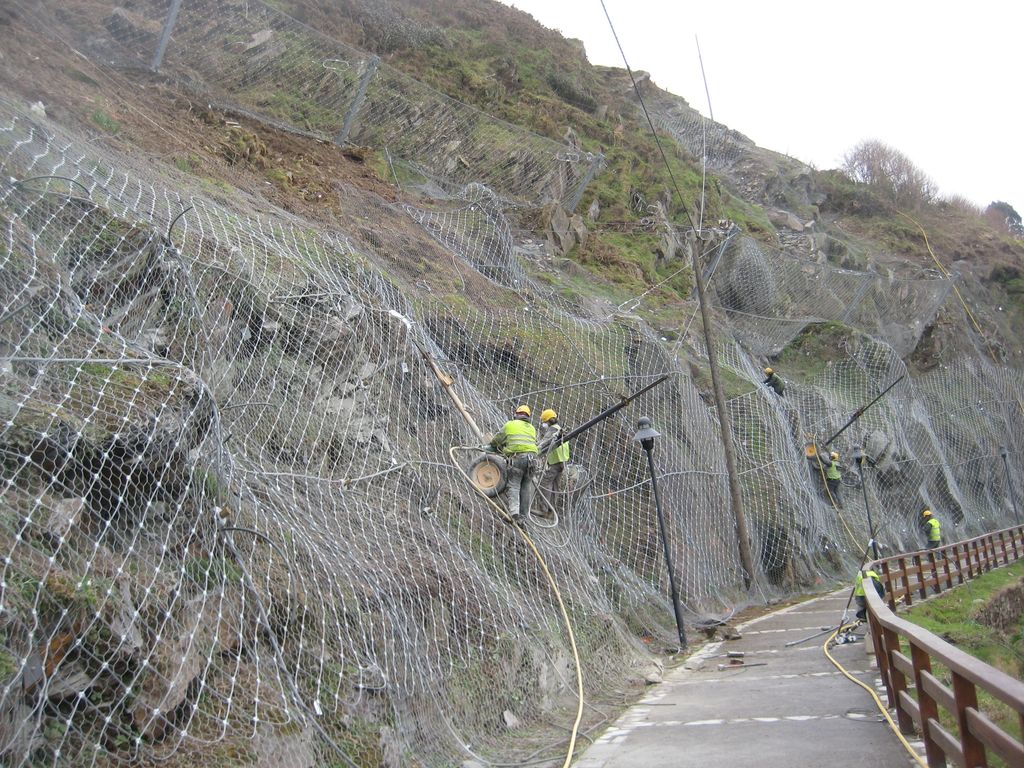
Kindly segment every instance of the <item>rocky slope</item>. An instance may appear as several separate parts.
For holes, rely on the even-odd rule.
[[[672,549],[689,621],[709,629],[741,608],[846,580],[863,547],[865,517],[858,474],[846,464],[839,515],[803,458],[804,442],[824,439],[888,382],[903,382],[835,445],[846,455],[862,444],[877,461],[866,480],[886,546],[914,548],[916,512],[926,502],[942,514],[950,539],[1007,525],[1011,511],[996,445],[1019,451],[1021,244],[962,207],[939,203],[901,216],[859,185],[755,146],[731,127],[703,124],[683,99],[642,80],[680,189],[673,187],[623,71],[590,67],[580,49],[516,10],[488,2],[185,2],[159,75],[148,70],[167,9],[160,1],[12,3],[1,12],[0,293],[0,544],[5,552],[0,600],[0,760],[6,764],[443,765],[562,759],[584,685],[583,728],[599,727],[622,701],[655,679],[675,636],[650,485],[632,437],[639,412],[654,417]],[[556,407],[571,426],[667,372],[670,381],[577,441],[557,524],[531,520],[525,536],[468,485],[464,471],[479,441],[462,409],[488,434],[520,400]],[[756,572],[742,573],[689,265],[689,220],[699,208],[702,157],[695,138],[705,128],[711,136],[703,261],[734,433]],[[759,387],[761,366],[771,360],[790,383],[783,399]],[[364,109],[350,109],[363,81]],[[336,143],[345,128],[362,143]]]

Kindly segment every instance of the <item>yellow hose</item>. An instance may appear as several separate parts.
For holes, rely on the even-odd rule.
[[[570,740],[563,768],[569,768],[573,757],[582,719],[584,699],[581,663],[571,620],[556,583],[547,565],[532,539],[523,527],[516,524],[504,509],[487,496],[473,483],[472,479],[455,458],[454,451],[458,449],[476,449],[472,446],[453,446],[448,450],[452,463],[467,480],[477,494],[500,514],[502,518],[520,534],[537,559],[556,598],[567,632],[575,665],[576,673],[578,705],[575,719],[571,731]]]
[[[829,636],[822,647],[823,652],[830,661],[845,677],[865,689],[873,698],[879,710],[883,715],[891,728],[907,751],[921,768],[928,768],[927,764],[910,744],[901,732],[878,695],[872,688],[856,678],[843,667],[829,652],[829,646],[840,632],[844,632],[856,625],[850,624],[840,627]]]

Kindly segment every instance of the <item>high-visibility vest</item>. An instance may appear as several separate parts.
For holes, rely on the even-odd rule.
[[[554,465],[568,462],[570,455],[569,442],[564,442],[548,452],[547,457],[547,465]],[[561,435],[562,430],[560,425],[553,425],[554,434],[557,436]]]
[[[825,473],[827,478],[833,480],[841,480],[841,473],[839,467],[839,463],[835,461],[831,461],[827,467]]]
[[[937,542],[941,541],[941,523],[935,517],[930,517],[926,523],[928,530],[928,540],[932,542]]]
[[[864,574],[858,570],[855,582],[854,595],[862,597],[865,596],[864,583]],[[867,575],[872,581],[879,580],[878,573],[871,569],[866,570]]]
[[[538,451],[536,431],[533,425],[527,421],[519,419],[514,419],[505,423],[502,429],[505,438],[502,449],[505,454],[534,453]]]
[[[559,464],[568,462],[570,457],[570,450],[568,442],[563,442],[548,454],[548,464],[551,465]]]

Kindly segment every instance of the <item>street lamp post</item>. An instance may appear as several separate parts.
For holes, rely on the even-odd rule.
[[[877,561],[880,557],[875,537],[875,532],[872,520],[871,513],[865,479],[863,471],[863,464],[867,457],[858,445],[853,450],[853,459],[857,466],[861,483],[869,530],[869,538],[874,558]]]
[[[1015,497],[1008,465],[1008,449],[1004,446],[1000,446],[1000,454],[1003,460],[1005,469],[1008,487],[1008,491],[1013,507],[1017,524],[1021,525],[1021,520]]]
[[[657,482],[657,476],[653,459],[653,451],[655,440],[660,434],[652,426],[651,419],[642,416],[638,421],[638,431],[634,437],[634,441],[639,442],[646,454],[661,537],[663,545],[668,574],[675,619],[677,627],[680,650],[684,650],[687,646],[681,606],[678,591],[675,581],[667,529],[663,513],[659,488]]]

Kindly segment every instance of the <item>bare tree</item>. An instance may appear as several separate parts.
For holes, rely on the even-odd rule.
[[[915,208],[933,201],[937,191],[934,182],[904,154],[878,140],[863,140],[844,157],[843,170],[853,181],[869,185],[898,207]]]

